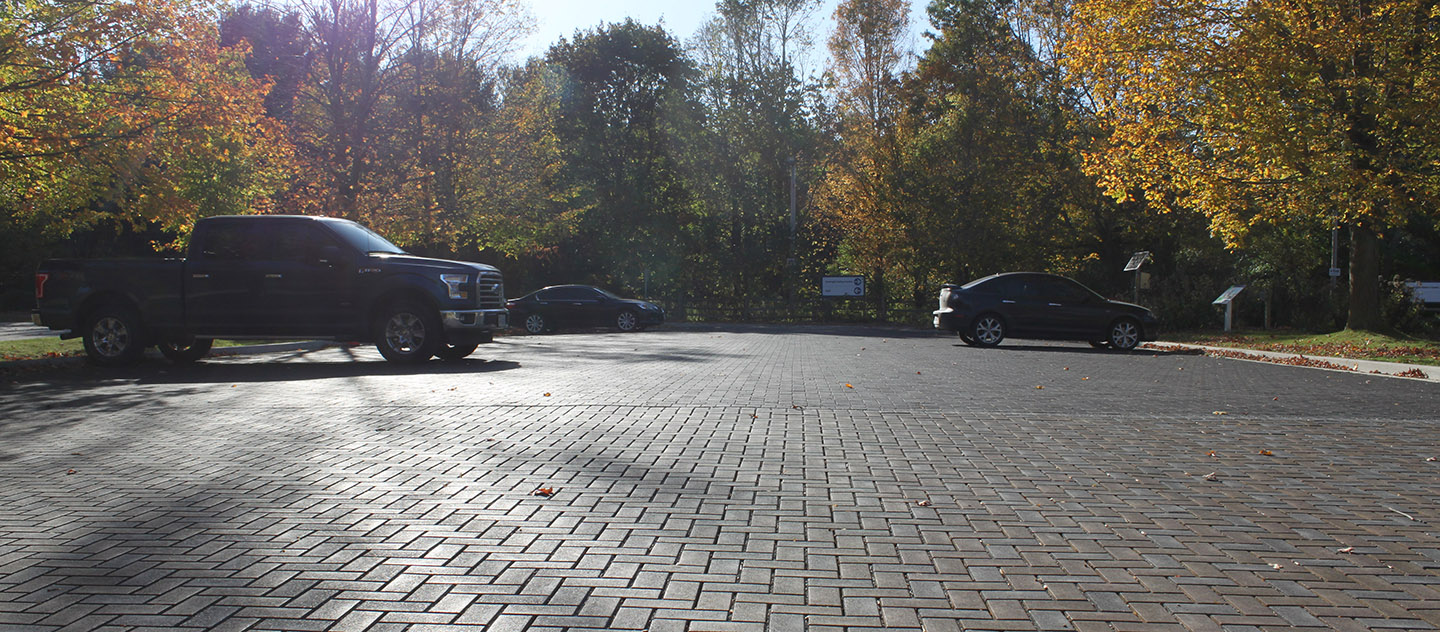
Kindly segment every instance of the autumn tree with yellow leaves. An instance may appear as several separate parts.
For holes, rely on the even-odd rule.
[[[836,77],[839,145],[830,155],[828,172],[815,192],[817,210],[844,231],[843,256],[871,279],[871,292],[883,316],[890,289],[885,281],[903,268],[904,254],[915,245],[908,232],[916,224],[908,219],[903,207],[909,199],[898,190],[901,146],[895,134],[901,107],[899,92],[901,75],[908,65],[909,4],[902,0],[843,0],[834,12],[836,26],[827,44],[832,56],[831,73]]]
[[[58,237],[100,223],[161,228],[172,234],[184,234],[197,216],[262,210],[288,173],[289,153],[275,122],[264,115],[263,100],[269,86],[248,76],[243,63],[244,47],[220,48],[216,27],[205,6],[183,0],[153,0],[145,2],[17,2],[0,9],[0,210],[11,229]]]
[[[1440,191],[1440,5],[1431,0],[1211,1],[1133,2],[1129,0],[1085,0],[1075,3],[1073,28],[1064,50],[1072,81],[1092,93],[1109,138],[1086,156],[1086,168],[1113,197],[1143,200],[1157,207],[1201,212],[1210,219],[1211,229],[1234,248],[1243,245],[1251,228],[1260,225],[1328,225],[1348,228],[1351,235],[1349,329],[1373,330],[1384,326],[1379,309],[1379,236],[1418,216],[1436,218]]]

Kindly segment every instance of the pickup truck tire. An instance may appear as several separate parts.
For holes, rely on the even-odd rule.
[[[478,346],[477,344],[453,345],[447,344],[439,349],[435,355],[445,361],[459,361],[472,353]]]
[[[98,366],[126,366],[136,364],[141,358],[144,350],[141,320],[136,309],[122,303],[111,302],[100,305],[86,319],[82,337],[88,360]]]
[[[213,339],[199,338],[181,342],[167,341],[156,345],[160,353],[171,362],[177,364],[185,364],[192,363],[206,356],[212,347]]]
[[[439,317],[435,310],[413,301],[399,301],[383,309],[377,322],[375,336],[377,348],[387,360],[399,364],[414,364],[424,362],[436,354],[442,347],[444,334]]]

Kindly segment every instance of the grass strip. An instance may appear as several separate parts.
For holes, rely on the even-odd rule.
[[[1440,366],[1440,342],[1416,338],[1405,338],[1383,334],[1350,330],[1322,334],[1288,331],[1241,331],[1226,333],[1200,332],[1178,333],[1163,335],[1164,341],[1295,354],[1309,356],[1335,357],[1356,360],[1370,360],[1423,365]]]

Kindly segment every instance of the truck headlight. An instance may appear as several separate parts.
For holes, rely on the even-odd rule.
[[[467,287],[468,279],[468,275],[460,274],[442,274],[440,278],[447,288],[449,298],[454,299],[468,299],[468,291]]]

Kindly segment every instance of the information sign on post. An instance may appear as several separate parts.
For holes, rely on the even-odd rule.
[[[1135,276],[1133,284],[1133,302],[1139,303],[1139,291],[1141,288],[1141,274],[1140,269],[1143,265],[1151,260],[1152,256],[1150,251],[1140,251],[1133,254],[1132,257],[1126,265],[1123,271],[1130,272],[1135,272]]]
[[[1151,253],[1148,251],[1140,251],[1135,253],[1126,265],[1124,271],[1128,272],[1133,271],[1138,271],[1144,263],[1147,263],[1151,258]]]
[[[847,276],[826,276],[822,278],[822,297],[865,297],[865,280],[863,276],[855,275]]]
[[[1225,306],[1225,310],[1224,331],[1229,332],[1232,330],[1233,318],[1233,300],[1247,287],[1244,285],[1236,285],[1229,288],[1221,295],[1214,300],[1212,304]]]

